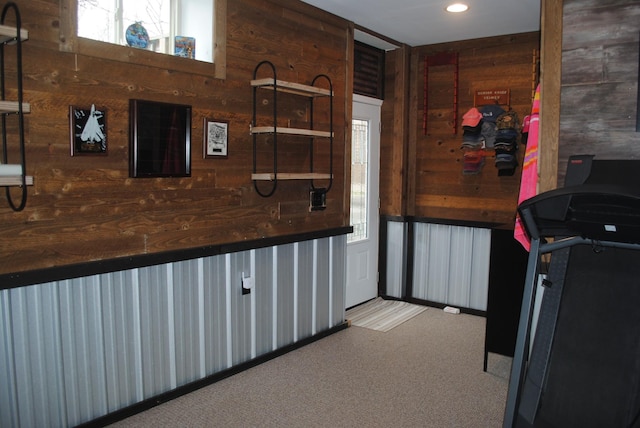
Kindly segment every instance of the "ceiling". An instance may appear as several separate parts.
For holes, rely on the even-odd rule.
[[[394,0],[301,0],[307,3],[346,19],[363,28],[397,42],[413,46],[418,46],[534,31],[540,30],[540,0]],[[366,32],[356,31],[355,39],[386,50],[394,49],[396,45],[380,38],[371,36]],[[462,13],[454,14],[444,11],[447,5],[455,2],[463,2],[469,5],[469,11]]]

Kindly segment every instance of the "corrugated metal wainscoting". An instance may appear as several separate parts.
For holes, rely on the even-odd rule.
[[[0,427],[56,427],[77,425],[250,360],[331,328],[344,322],[346,235],[343,235],[98,275],[2,290],[0,296]],[[250,294],[242,295],[241,280],[242,275],[255,278],[255,287]]]
[[[386,263],[380,265],[386,267],[386,293],[381,293],[392,297],[403,298],[403,286],[406,281],[405,268],[406,270],[406,244],[407,238],[406,223],[395,221],[386,222],[387,234]],[[381,225],[386,224],[381,221]]]
[[[399,298],[423,300],[422,301],[482,311],[486,311],[489,277],[491,238],[491,229],[412,221],[404,219],[382,219],[381,225],[386,228],[386,245],[385,276],[385,283],[381,294]]]
[[[415,231],[412,297],[471,309],[486,310],[488,286],[491,234],[489,229],[421,223],[417,223],[413,226]]]

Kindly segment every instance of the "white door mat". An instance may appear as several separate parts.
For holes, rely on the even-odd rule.
[[[355,307],[346,312],[346,317],[351,323],[351,325],[362,327],[382,332],[386,332],[419,314],[427,309],[426,307],[401,301],[386,300],[379,297],[371,301]]]

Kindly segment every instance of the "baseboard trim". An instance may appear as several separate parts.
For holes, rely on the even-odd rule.
[[[390,300],[398,300],[419,305],[432,307],[440,309],[443,309],[448,306],[454,306],[454,305],[437,302],[421,299],[411,297],[403,298],[399,298],[391,296],[381,295],[379,297]],[[471,308],[455,306],[457,308],[461,310],[459,312],[482,317],[486,317],[487,312],[485,311]]]

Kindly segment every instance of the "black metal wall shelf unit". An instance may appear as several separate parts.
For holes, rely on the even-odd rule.
[[[327,75],[319,74],[312,80],[311,85],[307,85],[279,80],[277,79],[275,66],[270,61],[262,61],[256,66],[251,83],[253,90],[253,113],[250,131],[253,138],[253,168],[252,179],[257,193],[264,197],[273,196],[279,180],[309,180],[312,195],[312,199],[324,199],[324,195],[330,190],[333,180],[333,89],[331,80]],[[282,172],[278,170],[278,135],[296,136],[308,140],[309,148],[309,171],[304,173],[298,172]],[[309,117],[308,128],[292,128],[278,123],[278,105],[277,98],[279,93],[305,97],[309,100]],[[271,136],[273,153],[272,170],[267,172],[258,172],[258,137],[267,135]],[[257,110],[259,90],[267,90],[272,92],[272,112],[268,115],[272,122],[269,126],[258,126],[258,119]],[[314,143],[318,138],[329,142],[329,172],[315,172],[314,167]],[[321,98],[328,99],[329,117],[329,130],[314,129],[314,104],[316,100]],[[259,72],[262,67],[269,67],[272,76],[264,78],[257,78]],[[315,180],[324,180],[329,182],[325,187],[316,186]],[[259,183],[261,181],[269,181],[271,186],[267,191]],[[323,80],[328,88],[320,86]]]
[[[33,176],[26,176],[25,159],[24,114],[30,113],[30,105],[23,102],[22,69],[22,42],[28,40],[28,31],[21,28],[21,19],[18,7],[15,3],[9,2],[3,7],[0,21],[0,112],[2,131],[2,156],[0,164],[0,186],[5,187],[8,203],[14,211],[20,211],[25,207],[27,194],[26,185],[33,185]],[[5,57],[5,49],[7,45],[15,45],[16,56],[17,84],[17,101],[6,100],[5,70],[6,66]],[[7,116],[16,114],[18,118],[18,135],[20,155],[20,164],[8,164],[8,155]],[[21,186],[22,192],[20,203],[16,204],[11,197],[10,187]],[[11,8],[15,14],[15,26],[5,26],[5,19]]]

